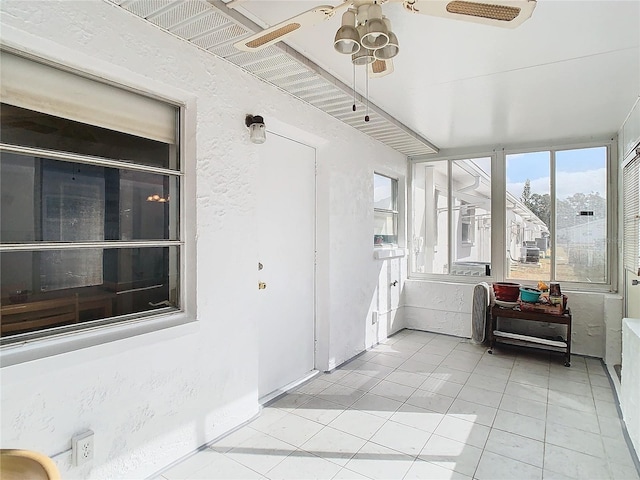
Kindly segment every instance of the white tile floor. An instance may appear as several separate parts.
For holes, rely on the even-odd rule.
[[[322,374],[264,408],[258,419],[164,472],[157,480],[234,479],[469,479],[483,480],[640,479],[625,440],[608,379],[599,360],[573,356],[570,369],[563,366],[562,355],[548,355],[521,349],[497,348],[492,354],[462,338],[405,330],[329,374]]]

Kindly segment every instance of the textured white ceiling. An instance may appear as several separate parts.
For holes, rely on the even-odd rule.
[[[369,81],[369,94],[371,101],[441,149],[584,139],[613,134],[619,129],[640,93],[640,4],[637,0],[615,1],[540,0],[532,18],[516,29],[510,30],[408,13],[398,4],[383,5],[384,13],[390,18],[400,42],[400,54],[394,59],[395,73]],[[347,84],[352,84],[352,67],[348,56],[340,55],[333,50],[333,36],[341,21],[337,14],[332,20],[296,33],[285,42]],[[262,26],[271,25],[320,4],[335,4],[340,2],[248,0],[238,4],[238,10]],[[364,70],[360,67],[357,73],[357,91],[365,93]]]

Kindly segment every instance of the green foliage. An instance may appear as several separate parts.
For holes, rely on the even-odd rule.
[[[593,192],[588,194],[581,193],[577,193],[563,200],[558,200],[556,204],[558,228],[565,228],[580,225],[597,220],[606,218],[606,199],[597,192]],[[593,216],[581,216],[580,211],[593,211]]]
[[[576,193],[564,200],[556,199],[557,225],[558,228],[565,228],[585,223],[589,221],[606,218],[606,199],[597,192],[593,192],[588,194],[580,193]],[[543,194],[531,193],[530,181],[528,178],[525,183],[521,197],[522,202],[550,229],[551,224],[551,199],[549,194]],[[593,216],[580,216],[580,211],[594,211]]]
[[[530,180],[528,178],[525,183],[521,197],[521,200],[527,208],[529,208],[540,220],[544,222],[547,227],[550,228],[551,212],[551,203],[549,194],[542,195],[535,193],[531,194]]]
[[[531,190],[530,181],[531,180],[527,179],[523,188],[523,192],[521,196],[521,200],[524,204],[528,206],[528,204],[531,198]]]

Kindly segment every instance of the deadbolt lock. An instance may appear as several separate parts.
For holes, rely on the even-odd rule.
[[[259,262],[258,265],[258,269],[259,271],[263,269],[264,268],[263,264]]]
[[[259,282],[258,285],[258,289],[261,290],[266,289],[267,285],[265,282]]]

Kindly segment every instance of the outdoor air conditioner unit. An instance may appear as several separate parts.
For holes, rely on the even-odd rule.
[[[524,263],[539,263],[540,257],[540,249],[535,246],[529,246],[525,245],[520,248],[520,261]]]
[[[455,275],[478,276],[490,276],[490,264],[485,262],[453,262],[451,269],[450,274]]]

